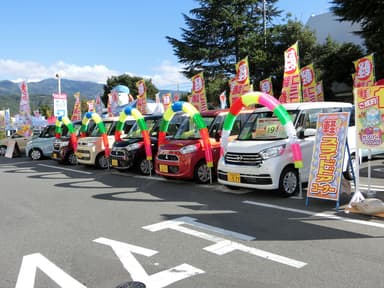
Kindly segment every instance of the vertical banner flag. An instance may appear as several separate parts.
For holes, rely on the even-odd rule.
[[[81,116],[81,109],[80,96],[80,92],[78,92],[74,94],[75,101],[73,110],[71,118],[71,121],[80,121],[82,119]]]
[[[162,95],[162,102],[164,110],[165,112],[171,104],[172,103],[171,94],[172,93],[166,93]]]
[[[197,74],[192,77],[192,94],[191,103],[199,112],[203,112],[208,110],[208,108],[205,89],[205,80],[204,82],[203,72]]]
[[[31,113],[27,83],[23,80],[20,86],[21,94],[21,98],[19,108],[20,119],[19,124],[20,133],[26,137],[32,135],[32,128]]]
[[[316,98],[317,100],[315,101],[324,101],[324,94],[323,85],[323,81],[321,80],[316,83]]]
[[[282,103],[294,103],[301,102],[301,87],[300,74],[299,61],[298,46],[298,42],[287,49],[284,53],[284,61],[285,59],[284,70],[283,83],[282,92],[279,101]]]
[[[219,96],[220,106],[221,109],[225,109],[227,106],[227,98],[224,90]]]
[[[53,93],[54,109],[54,116],[57,117],[61,116],[63,117],[67,116],[67,95],[64,93],[58,94],[60,93]]]
[[[232,80],[231,79],[229,84],[230,86],[230,102],[231,106],[232,104],[236,99],[241,97],[244,94],[251,91],[252,90],[252,86],[250,85],[249,68],[248,61],[248,57],[246,57],[237,63],[236,64],[236,75]]]
[[[5,110],[5,120],[6,130],[10,130],[11,129],[13,125],[12,126],[11,119],[10,110],[9,108]]]
[[[319,113],[317,124],[317,131],[310,170],[307,193],[307,197],[317,198],[338,201],[340,193],[342,172],[343,168],[343,161],[345,153],[346,140],[348,132],[349,112],[339,112],[337,113]]]
[[[5,110],[0,110],[0,139],[2,139],[6,137],[6,127],[5,114]]]
[[[374,149],[384,149],[384,86],[371,86],[367,87],[354,88],[354,92],[356,115],[357,148]]]
[[[138,91],[136,107],[136,109],[140,111],[142,114],[146,114],[147,98],[147,90],[146,85],[144,80],[140,80],[136,82],[136,86]]]
[[[302,68],[300,72],[300,75],[302,83],[302,92],[303,102],[313,102],[317,101],[316,92],[316,85],[315,74],[314,70],[313,63],[310,64]]]
[[[353,86],[357,88],[360,87],[370,86],[374,85],[375,81],[374,57],[372,53],[371,54],[369,55],[361,58],[353,62],[355,68],[355,72],[352,77],[353,77]]]
[[[118,105],[119,97],[118,92],[116,89],[112,89],[111,93],[108,94],[108,101],[109,105],[108,110],[108,115],[111,117],[120,115],[119,114],[118,109]]]
[[[97,94],[95,101],[95,110],[97,114],[101,116],[103,112],[103,110],[101,98],[100,94]]]
[[[19,111],[21,114],[24,113],[27,115],[30,115],[31,113],[30,105],[29,100],[29,96],[27,84],[25,81],[22,81],[20,86],[21,92],[21,99],[19,107]]]
[[[273,96],[273,90],[272,81],[272,77],[269,77],[260,81],[260,91],[270,95]]]
[[[95,112],[95,100],[88,100],[87,103],[88,108],[88,112]]]

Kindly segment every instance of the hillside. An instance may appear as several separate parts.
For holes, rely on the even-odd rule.
[[[46,79],[39,82],[32,82],[28,83],[28,89],[31,108],[32,110],[36,109],[41,105],[53,105],[52,94],[58,92],[58,81],[55,79]],[[71,96],[80,91],[81,99],[94,99],[97,94],[103,94],[103,85],[97,83],[85,81],[78,81],[62,79],[61,82],[61,92],[67,94],[68,100],[68,107],[72,107],[75,98]],[[20,83],[16,83],[6,80],[0,81],[0,110],[10,107],[12,115],[18,112],[21,94],[20,87]]]
[[[94,82],[78,81],[62,79],[61,82],[61,92],[67,94],[68,103],[67,105],[69,112],[73,108],[74,100],[73,94],[80,92],[81,100],[87,100],[94,99],[98,94],[102,95],[104,91],[103,84],[99,84]],[[52,94],[58,92],[58,83],[57,79],[47,79],[39,82],[32,82],[28,83],[28,87],[31,109],[32,111],[38,109],[39,106],[46,105],[53,106],[53,101]],[[2,80],[0,83],[0,110],[10,108],[11,112],[11,115],[18,113],[21,94],[20,87],[20,83],[16,83],[6,80]],[[171,93],[175,93],[178,91],[172,90],[159,90],[160,95],[170,92]],[[181,94],[189,94],[185,91],[180,91]]]

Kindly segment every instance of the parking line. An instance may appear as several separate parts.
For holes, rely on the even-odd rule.
[[[39,164],[37,165],[46,167],[53,168],[60,170],[64,170],[78,173],[90,175],[94,173],[91,172],[89,172],[73,169],[62,167],[55,166],[51,165],[43,164]]]
[[[241,203],[248,204],[258,206],[275,209],[291,212],[303,214],[315,217],[320,217],[329,219],[336,220],[358,224],[380,228],[384,228],[384,224],[373,222],[364,221],[364,220],[351,219],[330,214],[326,213],[317,213],[304,210],[286,207],[282,206],[259,202],[251,201],[246,200]]]

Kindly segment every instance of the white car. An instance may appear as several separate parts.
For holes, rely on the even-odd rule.
[[[301,182],[308,182],[315,138],[317,121],[319,113],[350,112],[353,110],[352,104],[339,102],[307,102],[303,103],[296,103],[282,104],[290,115],[293,123],[298,133],[298,141],[301,148],[303,163],[304,167],[299,170],[295,169],[291,149],[287,149],[289,140],[284,129],[276,116],[271,111],[264,107],[256,109],[248,119],[241,131],[237,139],[229,143],[226,148],[224,156],[219,160],[218,167],[218,182],[225,185],[230,188],[251,188],[265,190],[277,190],[285,196],[290,196],[296,194],[299,190],[299,171]],[[269,129],[273,129],[275,131],[264,132]]]

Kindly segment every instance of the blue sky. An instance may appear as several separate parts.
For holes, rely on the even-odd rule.
[[[0,80],[19,80],[37,81],[48,78],[54,78],[58,71],[65,79],[91,81],[105,83],[108,77],[125,73],[141,77],[150,77],[159,89],[190,89],[190,80],[185,78],[179,73],[180,67],[170,45],[164,37],[169,36],[180,39],[181,28],[185,26],[183,15],[199,5],[195,0],[149,0],[145,1],[113,0],[106,1],[74,0],[57,1],[39,0],[21,0],[17,1],[1,1],[0,34]],[[278,0],[277,6],[283,13],[290,12],[299,20],[305,23],[311,15],[328,12],[329,0],[306,1],[302,0]]]

